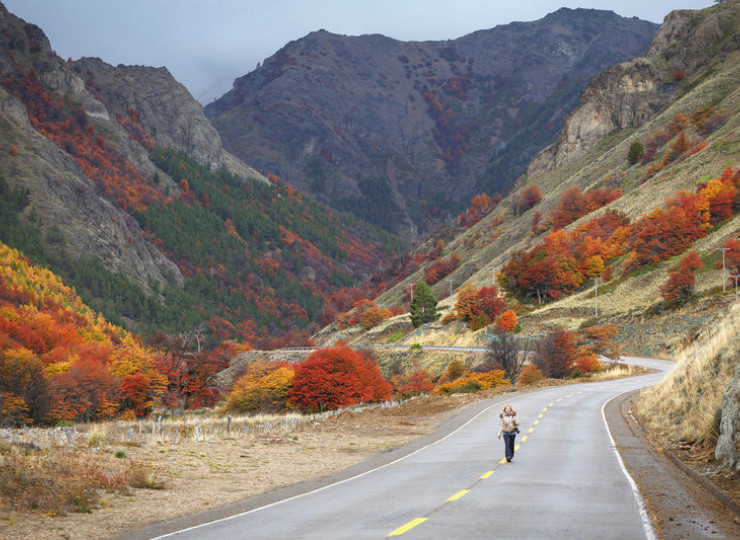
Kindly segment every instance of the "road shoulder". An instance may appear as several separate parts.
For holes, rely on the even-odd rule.
[[[740,519],[705,487],[670,459],[647,439],[644,432],[631,415],[631,405],[638,392],[629,392],[621,395],[609,402],[605,408],[606,419],[615,442],[626,467],[639,487],[659,538],[681,539],[706,538],[740,538]]]

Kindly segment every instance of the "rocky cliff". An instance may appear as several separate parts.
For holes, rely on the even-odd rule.
[[[536,22],[508,24],[448,41],[405,43],[377,35],[350,37],[319,31],[286,45],[259,68],[235,81],[233,90],[205,108],[230,152],[255,165],[275,172],[294,185],[337,208],[353,211],[368,221],[408,234],[409,226],[426,227],[467,205],[473,195],[481,191],[505,193],[533,155],[555,138],[567,113],[577,104],[577,96],[592,76],[614,63],[642,54],[657,31],[657,25],[603,11],[562,9]]]
[[[733,29],[731,9],[707,13],[685,10],[674,11],[668,15],[645,55],[613,66],[596,76],[582,92],[578,107],[569,115],[556,141],[537,155],[527,167],[527,181],[535,181],[537,174],[549,172],[581,156],[614,130],[621,130],[642,125],[671,100],[680,81],[694,74],[700,68],[707,71],[713,63],[720,62],[724,54],[736,49],[738,38]]]
[[[126,125],[134,119],[143,132],[149,132],[160,145],[181,149],[212,167],[223,166],[241,176],[262,177],[223,149],[218,134],[205,117],[201,105],[163,68],[112,66],[93,58],[68,63],[57,57],[42,30],[17,18],[0,4],[0,70],[5,80],[0,86],[1,168],[9,184],[29,189],[31,205],[25,212],[39,226],[50,249],[64,252],[73,258],[98,257],[108,269],[128,276],[147,289],[153,283],[183,285],[184,280],[177,266],[154,245],[129,213],[102,195],[100,188],[80,165],[71,146],[65,147],[47,133],[48,127],[41,127],[44,121],[58,122],[61,130],[64,125],[63,111],[56,113],[63,117],[29,119],[34,110],[21,92],[44,92],[44,99],[56,98],[80,107],[84,118],[75,119],[104,137],[109,149],[126,159],[144,179],[151,179],[158,170],[150,160],[148,149],[132,136]],[[176,193],[179,185],[160,174],[169,189]]]
[[[165,67],[155,68],[144,66],[111,66],[97,58],[83,58],[73,63],[73,71],[85,81],[86,89],[92,92],[106,106],[102,110],[93,103],[85,104],[89,113],[104,118],[110,113],[127,119],[135,110],[137,122],[163,146],[181,149],[199,161],[215,168],[223,166],[235,174],[260,178],[264,177],[224,150],[219,134],[205,116],[202,107],[181,83],[175,80]]]

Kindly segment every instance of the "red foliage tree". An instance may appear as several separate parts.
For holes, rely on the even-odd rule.
[[[427,284],[432,285],[436,283],[454,271],[460,265],[460,256],[455,254],[447,258],[440,258],[431,263],[427,268],[424,275],[424,280]]]
[[[557,378],[562,378],[566,377],[572,373],[577,355],[575,336],[572,332],[561,330],[556,332],[555,339],[555,353],[550,360],[550,376]]]
[[[496,195],[492,198],[485,193],[481,193],[472,198],[470,207],[464,212],[459,215],[457,219],[464,227],[468,228],[478,222],[495,208],[496,206],[502,199],[501,195]]]
[[[662,295],[668,307],[676,307],[684,303],[694,294],[695,286],[695,270],[703,268],[703,264],[698,254],[694,251],[690,251],[681,262],[678,269],[670,273],[667,281],[660,289]]]
[[[391,398],[392,386],[383,378],[377,365],[365,355],[346,346],[332,348],[316,350],[305,360],[297,366],[289,400],[294,404],[308,410],[334,409],[362,402],[382,401]]]
[[[528,185],[523,191],[515,205],[515,211],[520,214],[535,206],[542,198],[542,193],[537,185]]]
[[[157,334],[152,339],[152,344],[158,351],[156,362],[156,368],[168,378],[168,384],[164,400],[167,406],[180,410],[213,405],[219,396],[218,388],[215,379],[215,374],[228,365],[222,350],[213,355],[204,348],[204,336],[201,328],[175,336]]]
[[[409,376],[407,381],[400,387],[399,392],[402,397],[408,397],[424,393],[431,392],[434,387],[434,385],[427,371],[423,369],[420,369],[415,371]]]
[[[502,311],[506,305],[506,301],[500,294],[498,289],[494,286],[479,288],[477,295],[477,301],[480,312],[485,313],[491,321],[496,318]]]
[[[740,240],[731,238],[727,241],[723,247],[729,249],[725,253],[725,265],[727,270],[730,275],[736,275],[740,274]],[[721,262],[719,262],[717,267],[721,268]]]

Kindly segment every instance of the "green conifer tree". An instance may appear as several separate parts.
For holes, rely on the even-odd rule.
[[[425,281],[421,280],[416,286],[414,290],[414,294],[410,304],[410,316],[413,326],[416,328],[425,323],[433,321],[439,318],[439,314],[437,311],[437,301],[430,287]]]
[[[637,140],[632,143],[629,148],[628,153],[628,162],[632,165],[636,164],[643,156],[645,152],[645,147],[641,141]]]

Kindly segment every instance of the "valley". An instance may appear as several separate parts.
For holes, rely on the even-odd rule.
[[[414,452],[434,437],[455,456],[466,447],[446,438],[448,422],[510,398],[531,411],[542,405],[530,396],[550,394],[595,414],[611,399],[635,389],[622,416],[645,429],[637,462],[652,471],[664,448],[688,463],[697,476],[712,481],[732,499],[739,468],[738,277],[740,273],[740,2],[725,0],[703,10],[673,10],[660,25],[599,10],[562,8],[537,21],[506,24],[448,41],[405,42],[378,35],[346,36],[322,30],[288,43],[204,109],[166,68],[109,64],[95,57],[62,60],[42,29],[0,8],[0,536],[107,537],[202,509],[221,517],[287,498],[303,480],[320,487],[388,456]],[[654,499],[662,484],[630,489],[633,474],[613,477],[623,503],[614,537],[676,531],[675,512]],[[595,452],[568,464],[586,491],[599,483],[586,469],[619,471],[602,422],[585,412],[583,437],[568,437],[568,414],[548,437],[565,445],[588,439]],[[435,516],[434,494],[421,482],[398,524],[382,520],[352,534],[420,534],[425,523],[440,534],[452,534]],[[475,464],[484,464],[496,420],[491,411],[475,434]],[[42,489],[52,476],[33,476],[30,461],[54,465],[63,472],[55,496]],[[623,372],[618,364],[623,357],[650,359],[665,373]],[[454,457],[455,469],[434,471],[445,478],[473,474],[464,459]],[[522,469],[508,479],[515,484],[534,480]],[[548,522],[547,529],[568,535],[568,524]],[[711,528],[703,506],[693,523]],[[638,513],[641,490],[651,514]],[[476,494],[477,479],[459,497]],[[530,471],[548,460],[540,452]],[[599,503],[587,508],[598,522]],[[383,477],[370,490],[392,484]]]

